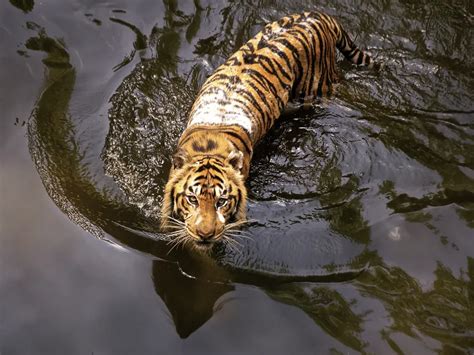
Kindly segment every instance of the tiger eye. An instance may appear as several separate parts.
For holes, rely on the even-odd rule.
[[[222,197],[218,199],[216,203],[216,207],[219,208],[220,208],[226,205],[228,201],[228,199],[223,197]]]
[[[197,205],[198,203],[198,202],[197,198],[193,195],[187,195],[186,197],[189,203],[193,205]]]

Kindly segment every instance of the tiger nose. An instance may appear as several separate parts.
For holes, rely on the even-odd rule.
[[[197,229],[197,233],[199,237],[203,240],[207,240],[213,237],[215,233],[215,228],[211,226],[205,227],[204,226],[202,227]]]

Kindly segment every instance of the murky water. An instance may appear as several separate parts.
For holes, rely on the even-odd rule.
[[[470,1],[269,2],[139,1],[86,2],[11,1],[0,5],[1,150],[0,353],[276,353],[470,353],[474,352],[474,29],[474,9]],[[212,71],[267,22],[301,10],[321,10],[338,17],[359,44],[386,62],[385,70],[377,73],[339,62],[342,78],[336,97],[316,103],[312,110],[287,113],[257,148],[248,183],[250,196],[249,217],[257,221],[245,229],[251,239],[241,239],[238,250],[221,248],[209,259],[171,248],[156,233],[156,217],[175,146],[198,88]]]

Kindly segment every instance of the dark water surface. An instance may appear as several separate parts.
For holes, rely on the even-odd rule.
[[[366,353],[387,354],[474,353],[474,7],[472,1],[226,1],[55,1],[11,0],[0,3],[0,199],[0,354],[123,354],[160,353],[263,354]],[[356,68],[340,60],[342,79],[336,97],[316,103],[312,110],[288,113],[258,146],[248,183],[250,196],[249,217],[257,220],[245,230],[251,239],[241,239],[238,251],[224,246],[209,258],[170,248],[156,232],[156,217],[175,146],[198,88],[214,69],[268,22],[301,10],[321,10],[337,17],[360,45],[386,62],[385,70],[378,72]]]

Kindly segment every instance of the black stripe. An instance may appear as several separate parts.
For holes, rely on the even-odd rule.
[[[326,45],[324,58],[325,62],[325,69],[322,84],[323,85],[322,90],[323,96],[328,92],[332,82],[332,78],[334,75],[335,53],[335,49],[334,46],[327,46]],[[331,23],[329,17],[325,14],[325,21],[321,24],[324,28],[324,32],[322,34],[326,37],[327,41],[324,43],[328,44],[331,43],[331,39],[334,40],[334,36],[333,32],[331,28]]]
[[[205,147],[199,144],[199,143],[195,141],[193,142],[192,143],[192,149],[197,152],[205,152]]]
[[[358,49],[355,47],[353,48],[349,51],[345,53],[344,52],[342,53],[346,55],[345,56],[348,60],[352,61],[352,60],[358,52]]]
[[[195,173],[199,173],[205,170],[211,169],[212,165],[213,164],[207,163],[202,165],[197,169],[196,168]]]
[[[321,35],[321,29],[313,23],[310,23],[310,25],[315,31],[316,36],[318,37],[319,47],[319,56],[318,60],[319,64],[318,69],[319,67],[319,73],[318,84],[316,94],[318,96],[322,96],[322,79],[326,68],[323,65],[323,61],[325,53],[325,44],[326,44]]]
[[[307,67],[305,73],[305,78],[303,82],[303,92],[305,96],[308,96],[309,86],[310,80],[307,78],[311,78],[313,73],[313,69],[312,68],[314,64],[314,59],[310,52],[311,44],[310,40],[307,36],[308,31],[306,27],[300,24],[296,24],[294,30],[295,32],[300,34],[303,37],[304,41],[299,39],[298,37],[294,37],[301,42],[306,55],[307,61]],[[300,31],[301,28],[304,31]]]
[[[303,73],[303,69],[302,64],[299,58],[297,49],[287,40],[284,38],[282,38],[275,41],[283,45],[289,49],[291,54],[292,54],[293,60],[296,65],[298,69],[298,72],[294,81],[292,91],[292,96],[295,97],[295,91],[297,87],[298,87],[301,81]]]
[[[242,200],[242,194],[240,190],[241,189],[237,189],[238,195],[237,194],[238,198],[235,200],[237,201],[236,203],[236,207],[235,209],[237,213],[239,210],[240,205]]]
[[[296,15],[295,22],[302,22],[303,19],[304,21],[305,17],[303,13],[301,14]]]
[[[264,94],[254,83],[250,81],[248,84],[259,96],[261,100],[264,104],[270,111],[271,113],[272,109],[269,105]],[[265,116],[263,117],[265,124],[265,129],[267,129],[267,123],[269,121],[267,116]],[[271,127],[271,126],[273,122],[270,117],[270,126],[268,126],[268,128]]]
[[[316,70],[316,62],[317,58],[316,47],[314,42],[311,44],[312,58],[310,66],[310,76],[308,84],[308,87],[306,95],[308,96],[312,96],[313,87],[316,74],[315,72]]]
[[[209,175],[214,179],[218,181],[223,184],[224,184],[224,181],[219,175],[213,174],[210,172],[209,171]]]
[[[247,84],[256,92],[263,103],[271,112],[272,110],[272,109],[267,100],[265,95],[252,81],[248,81]]]
[[[284,25],[286,25],[288,17],[284,17],[280,19],[277,22],[278,25],[283,28]]]
[[[255,106],[251,103],[238,98],[233,98],[231,103],[238,107],[238,109],[243,110],[245,114],[246,113],[253,123],[258,123],[256,124],[260,126],[260,121],[257,116],[256,118],[256,114],[253,110],[252,112],[250,105]],[[261,108],[256,106],[257,110]],[[238,103],[238,105],[235,104]]]
[[[191,139],[192,139],[192,135],[191,134],[187,136],[184,140],[180,142],[180,146],[182,146],[186,143]]]
[[[205,94],[220,94],[224,96],[224,99],[228,99],[229,98],[227,93],[223,88],[219,86],[220,87],[210,87],[206,90]],[[224,78],[221,80],[229,80]]]
[[[276,99],[277,99],[280,110],[284,107],[285,103],[284,103],[282,98],[278,95],[278,92],[276,88],[272,82],[260,72],[257,71],[253,69],[245,69],[241,72],[250,74],[253,77],[255,81],[259,82],[261,86],[265,88],[266,85],[268,88]]]
[[[223,174],[223,172],[220,167],[217,167],[217,166],[212,163],[214,162],[210,162],[211,167],[209,169],[208,173],[211,174],[213,172],[215,172],[219,174]]]
[[[310,26],[308,29],[307,24],[305,26],[301,25],[298,25],[298,28],[305,30],[305,33],[309,33],[311,38],[307,39],[309,48],[311,53],[311,57],[309,65],[309,73],[307,83],[307,89],[304,96],[308,96],[312,95],[315,72],[315,66],[317,58],[316,48],[314,39],[314,35]]]
[[[212,164],[222,167],[226,167],[225,166],[223,163],[216,159],[212,159]],[[218,156],[222,159],[226,158],[224,157],[216,154],[215,156],[213,153],[213,157]]]
[[[295,62],[297,63],[298,68],[300,71],[301,74],[302,70],[302,66],[300,61],[298,57],[298,53],[297,48],[292,45],[288,40],[284,38],[282,38],[275,40],[275,41],[281,44],[290,50],[291,53]]]
[[[239,95],[246,97],[255,108],[260,114],[262,116],[266,115],[265,114],[255,97],[246,89],[240,89],[235,92]],[[243,101],[238,101],[241,102]]]
[[[240,66],[242,64],[238,59],[238,58],[233,56],[231,57],[230,57],[226,63],[226,65],[231,66]]]
[[[236,91],[236,93],[247,98],[252,103],[255,108],[260,114],[261,119],[264,121],[266,120],[266,113],[258,103],[256,99],[253,95],[252,93],[247,90],[243,89]],[[258,120],[256,119],[254,120],[258,122]]]
[[[236,105],[239,109],[243,110],[251,119],[254,117],[254,112],[250,110],[249,105],[248,107],[248,102],[242,100],[237,98],[233,98],[232,103],[233,104],[235,105],[237,103],[240,105]]]
[[[244,140],[241,136],[234,132],[230,131],[224,131],[223,133],[227,134],[232,137],[240,141],[244,147],[248,155],[250,156],[252,151],[251,150],[251,149]]]
[[[225,80],[233,84],[240,83],[241,81],[239,77],[234,75],[220,74],[213,74],[211,77],[212,80],[205,85],[207,86],[214,83],[216,81],[221,80]]]
[[[263,37],[265,36],[262,35],[257,44],[257,50],[262,50],[260,49],[266,48],[267,42],[267,40]],[[263,34],[263,30],[262,33]]]
[[[293,71],[293,65],[292,65],[290,60],[285,52],[278,48],[276,45],[272,44],[268,44],[267,48],[271,50],[272,52],[277,54],[277,57],[282,57],[285,61],[287,65],[288,68]],[[282,70],[286,75],[286,76],[290,81],[291,79],[291,78],[286,72]]]
[[[326,84],[327,81],[328,71],[326,59],[327,55],[327,42],[324,42],[324,52],[322,56],[321,57],[321,61],[323,65],[321,72],[320,81],[319,80],[318,91],[318,95],[323,96],[324,94],[324,88]],[[324,32],[322,35],[324,36]]]
[[[281,74],[290,81],[292,80],[283,68],[280,63],[272,58],[269,58],[263,55],[261,56],[260,57],[261,67],[268,73],[276,77],[278,80],[282,88],[285,89],[287,85],[288,84],[284,82],[279,74]],[[271,68],[267,68],[264,64],[265,63]],[[275,67],[275,62],[278,67],[278,71]]]

